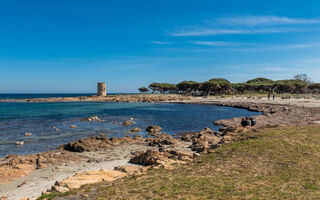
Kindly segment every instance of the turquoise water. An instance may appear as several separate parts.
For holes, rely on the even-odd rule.
[[[0,99],[21,99],[40,98],[44,98],[63,97],[72,97],[89,96],[96,95],[96,93],[46,93],[48,94],[42,93],[28,93],[24,94],[20,93],[16,94],[13,93],[9,94],[2,94],[4,93],[0,94]],[[118,95],[123,93],[108,93],[108,95]],[[129,94],[131,93],[127,93],[125,94]],[[131,94],[135,94],[137,93],[133,93]]]
[[[137,127],[145,130],[148,125],[153,124],[160,125],[166,133],[173,135],[182,132],[189,132],[198,131],[205,127],[209,127],[216,130],[219,128],[213,125],[214,120],[245,116],[258,115],[259,113],[236,108],[215,106],[211,105],[190,104],[146,103],[107,103],[85,102],[49,103],[19,103],[7,102],[0,104],[0,158],[9,154],[27,154],[36,153],[56,148],[61,145],[74,140],[96,135],[103,134],[109,137],[122,137],[131,129]],[[92,116],[99,116],[105,122],[85,122],[80,120]],[[120,123],[133,117],[136,124],[126,127]],[[24,146],[16,146],[15,141],[25,141]],[[24,136],[24,132],[29,132],[33,135],[29,137]],[[56,132],[52,126],[59,128],[61,132]],[[75,125],[78,127],[71,129],[69,125]],[[146,134],[143,130],[142,135]]]

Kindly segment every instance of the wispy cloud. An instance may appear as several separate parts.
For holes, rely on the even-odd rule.
[[[183,30],[178,30],[168,34],[171,36],[204,36],[217,35],[236,34],[254,34],[273,33],[278,33],[289,32],[293,30],[294,29],[284,28],[279,28],[259,29],[226,29],[206,28],[208,29],[200,28],[193,28],[195,29]]]
[[[158,41],[152,41],[149,43],[160,45],[170,44],[170,42]]]
[[[260,45],[256,47],[248,48],[240,48],[234,49],[232,50],[243,51],[277,51],[288,50],[303,49],[307,49],[316,48],[320,47],[320,43],[298,43],[296,44],[286,44],[268,45]]]
[[[215,46],[219,47],[228,46],[235,46],[245,44],[243,43],[232,42],[218,41],[190,41],[191,44],[199,45],[208,46]]]
[[[220,24],[227,25],[240,25],[251,26],[270,25],[274,25],[293,24],[311,24],[320,23],[320,18],[292,18],[280,16],[271,16],[273,15],[267,16],[255,16],[249,15],[247,16],[237,16],[225,17],[217,19],[216,22]]]
[[[320,18],[292,18],[280,16],[255,16],[251,15],[245,16],[238,16],[236,15],[234,16],[217,18],[213,20],[209,20],[206,24],[190,26],[186,27],[179,27],[175,30],[168,33],[168,35],[180,37],[185,36],[207,36],[216,35],[239,34],[260,34],[281,33],[299,31],[306,31],[315,30],[314,28],[306,27],[303,28],[297,25],[317,24],[318,22],[320,25]]]

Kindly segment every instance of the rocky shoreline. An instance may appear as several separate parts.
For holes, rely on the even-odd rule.
[[[99,96],[91,96],[69,97],[61,97],[43,98],[21,99],[0,99],[0,102],[31,102],[35,103],[40,102],[149,102],[147,103],[155,102],[180,101],[189,100],[193,97],[183,95],[169,94],[137,94],[135,95],[121,95]]]
[[[185,164],[191,161],[202,153],[209,153],[214,149],[225,143],[228,143],[241,138],[241,134],[251,131],[258,131],[262,128],[270,128],[279,126],[316,124],[320,122],[320,107],[307,107],[294,105],[259,102],[253,102],[220,100],[190,101],[183,99],[180,103],[198,103],[241,108],[264,113],[262,115],[254,117],[256,124],[253,126],[246,126],[240,125],[244,118],[236,118],[216,121],[215,124],[222,126],[219,132],[213,131],[207,128],[195,133],[189,133],[185,134],[180,138],[175,138],[162,132],[161,127],[155,126],[148,127],[149,137],[143,138],[136,134],[134,137],[112,138],[108,138],[102,135],[75,141],[62,146],[56,150],[27,156],[9,156],[0,160],[0,174],[1,178],[0,187],[0,193],[5,192],[4,186],[12,184],[12,192],[19,192],[21,196],[3,193],[10,199],[18,199],[24,197],[36,198],[41,192],[46,193],[51,191],[64,192],[77,188],[84,184],[94,183],[104,181],[110,181],[127,176],[138,175],[146,172],[147,168],[152,167],[162,167],[170,169],[174,163]],[[25,178],[34,174],[38,171],[50,169],[54,173],[61,171],[68,165],[85,166],[80,170],[66,174],[61,180],[56,179],[57,183],[53,180],[49,181],[52,187],[35,191],[37,186],[31,187],[33,181],[21,182]],[[33,189],[33,196],[22,196],[20,192],[30,188]],[[121,160],[122,165],[109,164],[117,160]],[[90,170],[98,168],[105,166],[101,170]],[[44,173],[38,173],[43,179]],[[127,165],[128,162],[135,165]],[[99,157],[95,154],[104,155]]]

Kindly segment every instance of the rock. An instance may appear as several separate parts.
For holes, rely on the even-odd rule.
[[[74,125],[70,125],[69,128],[76,128],[78,126]]]
[[[133,136],[134,140],[141,140],[142,138],[142,136],[138,134]]]
[[[242,118],[241,120],[241,124],[243,127],[250,126],[251,126],[251,121],[247,116],[246,118]]]
[[[136,122],[132,121],[129,120],[127,121],[122,122],[122,125],[127,126],[129,126],[135,123]]]
[[[98,122],[102,122],[105,120],[101,120],[98,116],[91,116],[91,117],[80,120],[83,121],[90,121],[88,122],[94,121]]]
[[[141,132],[141,129],[139,128],[133,128],[135,129],[131,129],[130,132],[134,133]]]
[[[130,121],[133,121],[135,119],[133,118],[129,118]]]
[[[68,151],[75,152],[80,152],[89,151],[87,152],[97,151],[103,149],[107,149],[112,147],[113,146],[117,146],[123,144],[135,143],[139,142],[138,138],[134,139],[130,137],[112,138],[108,138],[103,135],[99,135],[101,136],[95,136],[84,139],[79,140],[72,142],[69,143],[60,147],[61,148]]]
[[[70,189],[66,187],[54,185],[53,187],[52,185],[51,191],[62,193],[68,192]]]
[[[251,126],[255,126],[256,124],[256,120],[252,117],[249,118],[251,122]]]
[[[130,175],[141,175],[142,173],[147,171],[147,167],[134,166],[130,166],[126,165],[124,166],[119,166],[114,168],[114,170],[120,171],[126,173]]]
[[[21,146],[24,145],[24,141],[18,141],[14,144]]]
[[[31,136],[33,134],[31,133],[26,132],[24,135],[27,136]]]
[[[165,165],[165,164],[170,162],[170,160],[168,158],[168,153],[164,152],[153,151],[151,150],[147,150],[147,151],[135,156],[129,160],[130,163],[139,164],[147,166],[154,165]]]
[[[81,187],[83,185],[87,184],[91,184],[98,183],[104,181],[110,182],[119,178],[121,178],[127,176],[127,174],[119,171],[111,170],[100,170],[98,171],[89,171],[77,174],[73,176],[62,181],[61,180],[61,184],[64,184],[68,186],[68,188],[72,189],[76,189]]]
[[[162,147],[164,145],[173,145],[177,143],[175,139],[171,136],[167,134],[166,134],[163,133],[159,135],[154,138],[147,138],[146,141],[150,143],[147,144],[150,146],[157,146]]]
[[[148,126],[146,130],[149,134],[150,135],[155,136],[160,134],[162,130],[162,128],[160,126],[156,125],[151,125],[149,126]]]
[[[142,139],[137,137],[134,139],[131,137],[123,137],[119,138],[115,137],[111,138],[108,138],[103,135],[99,135],[101,136],[95,136],[87,138],[81,140],[77,140],[73,142],[69,142],[69,143],[60,147],[64,149],[65,150],[73,152],[96,151],[110,148],[114,146],[118,146],[124,144],[131,144],[140,142]]]
[[[160,151],[147,150],[147,151],[134,156],[134,157],[129,160],[130,163],[138,164],[146,166],[162,166],[166,168],[175,163],[185,164],[186,162],[184,161],[190,161],[193,157],[192,152],[191,154],[187,153],[183,153],[176,151],[168,151],[158,152]]]
[[[192,144],[190,147],[193,151],[200,152],[208,152],[209,149],[213,149],[217,147],[218,147],[221,142],[222,138],[220,133],[214,131],[209,128],[204,128],[206,129],[202,129],[199,133],[195,133],[188,135],[184,136],[183,140],[184,139],[192,142]]]
[[[0,200],[8,200],[8,197],[6,196],[2,196],[1,198],[0,196]]]
[[[41,195],[46,195],[50,194],[50,190],[46,190],[42,191]]]

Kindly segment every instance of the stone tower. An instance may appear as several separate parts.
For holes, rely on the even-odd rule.
[[[97,96],[106,96],[106,83],[104,82],[98,82],[97,85]]]

